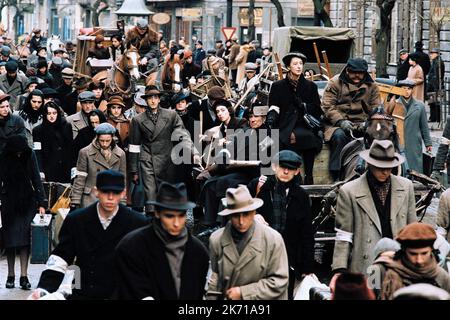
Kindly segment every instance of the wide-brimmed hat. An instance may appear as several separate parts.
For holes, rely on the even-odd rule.
[[[147,201],[146,204],[153,205],[157,207],[174,210],[185,211],[193,208],[197,205],[195,203],[188,201],[186,185],[184,183],[172,184],[166,182],[162,182],[159,187],[157,192],[156,201]]]
[[[156,96],[161,96],[162,93],[161,92],[158,88],[157,86],[152,85],[145,87],[145,94],[143,95],[142,96],[143,99],[146,99],[152,96],[158,95]]]
[[[246,212],[255,210],[261,207],[265,202],[261,199],[252,197],[247,187],[241,184],[238,188],[228,188],[226,192],[226,198],[222,198],[222,203],[226,204],[226,209],[219,212],[218,215],[223,216],[232,215],[230,214]]]
[[[430,51],[430,53],[440,53],[440,49],[438,48],[432,48]]]
[[[181,101],[183,100],[187,100],[190,96],[189,95],[182,92],[175,94],[172,99],[172,104],[175,105]]]
[[[405,158],[396,152],[393,143],[389,140],[379,140],[375,139],[372,144],[369,150],[365,150],[359,153],[360,157],[364,159],[368,163],[376,167],[381,168],[392,168],[396,167],[404,162]]]
[[[107,103],[107,107],[114,105],[118,105],[123,108],[127,107],[125,105],[122,97],[118,95],[115,95],[110,97]]]
[[[225,99],[226,93],[225,95],[225,91],[222,87],[218,86],[213,86],[208,90],[207,95],[210,100]]]
[[[292,58],[296,57],[301,59],[303,62],[303,64],[305,64],[307,60],[307,59],[305,55],[299,52],[289,52],[288,54],[284,56],[282,60],[286,67],[288,67],[289,66],[292,59]]]

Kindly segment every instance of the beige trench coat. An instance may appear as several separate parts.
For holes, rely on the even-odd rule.
[[[96,184],[96,176],[99,171],[110,169],[118,171],[126,175],[126,156],[124,151],[117,146],[113,148],[111,157],[109,161],[106,160],[104,156],[100,153],[100,149],[92,143],[90,145],[80,150],[77,165],[77,175],[74,181],[71,197],[71,204],[79,205],[83,208],[88,206],[97,200],[94,194],[94,188]]]
[[[343,185],[339,191],[337,203],[335,226],[337,232],[333,257],[332,270],[341,269],[349,269],[349,271],[367,274],[367,268],[373,263],[374,257],[374,248],[377,242],[382,238],[380,221],[368,184],[366,174],[359,178]],[[413,185],[411,181],[405,178],[391,175],[391,203],[390,207],[391,225],[392,232],[395,237],[399,230],[408,224],[417,221],[414,193]]]
[[[408,72],[407,80],[411,80],[415,82],[416,85],[415,85],[413,89],[412,96],[417,100],[424,102],[424,74],[422,69],[420,65],[418,63],[415,67],[411,66]]]
[[[221,292],[229,288],[239,286],[243,300],[287,300],[288,279],[289,275],[287,254],[283,239],[279,233],[273,229],[260,223],[255,221],[255,227],[253,235],[251,239],[240,256],[239,255],[231,235],[231,224],[229,223],[224,227],[214,232],[210,238],[210,252],[212,273],[208,283],[208,288],[207,295],[208,299],[213,299],[218,296],[211,295],[212,291]],[[230,279],[226,288],[223,288],[226,276]]]

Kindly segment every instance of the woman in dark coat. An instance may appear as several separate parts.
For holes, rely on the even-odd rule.
[[[319,120],[323,114],[320,100],[318,92],[317,85],[310,81],[305,79],[303,75],[303,67],[306,62],[306,58],[303,54],[294,52],[287,55],[282,59],[287,68],[290,68],[286,78],[273,83],[269,96],[269,106],[271,106],[267,119],[267,124],[272,128],[279,129],[280,141],[280,149],[287,149],[292,150],[301,155],[304,161],[305,179],[305,184],[313,184],[313,168],[315,155],[321,151],[323,140],[320,132],[314,132],[308,127],[303,118],[306,109],[309,114]]]
[[[48,63],[46,59],[39,59],[37,63],[36,72],[36,76],[44,81],[49,87],[53,88],[55,87],[54,80],[53,76],[48,72]]]
[[[21,269],[20,285],[22,289],[29,290],[31,287],[27,277],[28,264],[30,245],[31,223],[36,213],[45,214],[45,194],[39,173],[39,170],[36,157],[32,149],[28,146],[26,138],[23,136],[16,135],[8,137],[5,148],[0,158],[0,180],[2,188],[1,193],[1,202],[2,206],[1,215],[3,225],[1,231],[5,249],[7,253],[8,269],[8,276],[6,284],[6,288],[10,289],[15,287],[15,274],[14,267],[16,254],[16,250],[20,253]]]
[[[72,164],[73,140],[72,129],[71,125],[67,122],[63,116],[61,108],[55,103],[51,101],[44,105],[43,109],[44,113],[44,122],[33,130],[34,148],[38,161],[41,174],[45,181],[54,182],[69,183]]]

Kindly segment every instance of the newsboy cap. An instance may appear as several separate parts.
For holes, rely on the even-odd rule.
[[[403,48],[404,49],[402,49],[397,53],[400,55],[405,54],[403,53],[408,53],[408,50]]]
[[[18,67],[18,63],[14,60],[10,60],[6,63],[5,67],[6,71],[10,72],[14,72],[17,71]]]
[[[398,87],[402,87],[404,86],[412,88],[417,84],[412,80],[406,79],[403,80],[400,80],[397,84]]]
[[[223,88],[219,86],[213,86],[208,90],[207,95],[210,100],[224,99],[225,97],[225,92]]]
[[[432,226],[425,223],[415,222],[410,224],[409,224],[400,230],[395,240],[401,244],[402,248],[423,248],[428,246],[432,247],[437,237],[436,233]]]
[[[10,47],[9,47],[5,45],[1,47],[1,52],[0,50],[1,55],[5,56],[9,56],[11,52],[11,51]]]
[[[115,191],[120,192],[125,189],[125,177],[123,173],[113,170],[104,170],[97,173],[96,180],[96,186],[98,190],[103,191]]]
[[[87,102],[94,102],[95,100],[95,94],[91,91],[83,91],[83,92],[79,94],[78,98],[80,102],[80,103]]]
[[[367,61],[361,58],[349,58],[347,62],[346,68],[351,70],[355,72],[367,72],[368,68],[368,64]]]
[[[245,63],[245,70],[248,71],[255,71],[257,70],[257,66],[256,63],[248,62],[249,63]]]
[[[143,18],[142,18],[138,20],[136,26],[141,29],[143,29],[147,27],[148,25],[148,20]]]
[[[106,122],[99,124],[95,129],[95,133],[98,135],[109,134],[114,135],[116,132],[116,128],[109,123],[107,122]]]
[[[74,73],[73,69],[69,68],[68,69],[67,67],[63,69],[61,73],[62,77],[63,78],[68,79],[72,79],[74,75]]]
[[[272,163],[274,164],[278,164],[280,167],[292,169],[298,169],[302,164],[302,159],[296,152],[289,150],[283,150],[275,154],[275,155],[272,159]]]

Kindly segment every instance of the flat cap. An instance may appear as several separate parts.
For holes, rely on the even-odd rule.
[[[257,70],[257,66],[256,63],[248,62],[249,63],[245,63],[245,70],[248,71],[255,71]]]
[[[223,88],[219,86],[214,86],[210,88],[207,93],[208,98],[212,100],[223,99],[225,98],[225,92]]]
[[[115,191],[120,192],[125,189],[125,177],[123,173],[113,170],[104,170],[97,173],[96,180],[96,186],[98,190],[103,191]]]
[[[405,80],[400,80],[397,84],[398,87],[402,87],[404,86],[412,88],[413,87],[416,85],[415,81],[407,79],[403,79]]]
[[[413,248],[423,248],[428,246],[432,247],[437,237],[436,233],[432,226],[425,223],[416,222],[409,224],[400,230],[395,240],[400,243],[402,247]]]
[[[1,52],[0,50],[1,55],[5,56],[9,56],[11,52],[11,51],[10,47],[9,47],[5,45],[3,47],[2,45]]]
[[[361,58],[352,58],[348,59],[346,67],[347,68],[355,72],[367,72],[368,68],[368,64],[367,61]]]
[[[91,91],[83,91],[83,92],[79,94],[78,98],[80,102],[93,102],[97,99],[95,99],[95,94]]]
[[[42,88],[42,93],[45,99],[46,98],[55,98],[59,96],[59,94],[55,89],[48,87],[44,87],[46,88]]]
[[[14,72],[18,70],[18,63],[14,60],[10,60],[6,63],[5,67],[6,71],[10,72]]]
[[[116,132],[116,128],[107,122],[106,122],[99,124],[95,129],[95,131],[97,135],[108,134],[114,135]]]
[[[440,53],[440,49],[438,48],[432,48],[430,51],[430,53]]]
[[[299,169],[302,164],[302,159],[298,154],[293,151],[289,150],[282,150],[275,155],[272,160],[272,163],[277,164],[281,167],[292,169]]]
[[[397,53],[400,55],[405,54],[403,53],[408,53],[408,50],[403,48],[404,49],[402,49]]]
[[[66,68],[68,67],[64,68],[61,72],[62,78],[71,79],[73,78],[74,74],[74,70],[70,68]]]
[[[142,18],[138,20],[136,24],[137,27],[143,29],[147,27],[148,25],[148,20],[143,18]]]

